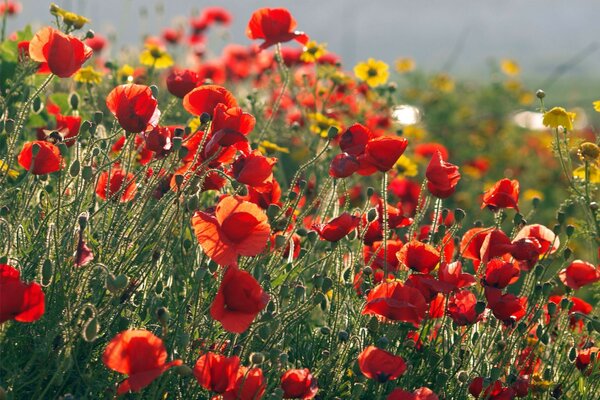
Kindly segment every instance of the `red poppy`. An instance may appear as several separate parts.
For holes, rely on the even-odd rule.
[[[530,224],[532,225],[527,225],[522,228],[513,239],[513,243],[521,239],[531,238],[535,238],[541,246],[540,253],[541,254],[547,253],[552,254],[560,247],[560,242],[559,238],[551,229],[539,224]]]
[[[507,253],[510,249],[511,244],[510,239],[504,232],[498,229],[488,228],[473,228],[464,233],[460,243],[460,248],[461,256],[468,259],[477,260],[482,260],[485,262],[490,259],[496,257],[500,257]]]
[[[266,390],[266,383],[264,378],[262,369],[258,368],[248,368],[241,365],[238,370],[237,379],[236,379],[234,388],[224,393],[222,398],[225,400],[260,400],[263,396]]]
[[[438,272],[438,277],[439,281],[448,284],[450,287],[450,291],[474,285],[475,283],[475,277],[472,275],[467,273],[463,273],[462,269],[462,265],[460,261],[448,263],[441,263]],[[443,292],[448,293],[448,290]]]
[[[134,174],[130,172],[125,172],[119,165],[113,165],[110,171],[106,171],[102,172],[98,179],[95,191],[97,196],[104,200],[117,200],[113,197],[118,193],[121,193],[118,200],[123,203],[133,200],[137,192],[137,186]]]
[[[447,309],[447,313],[457,325],[461,326],[470,325],[476,322],[480,319],[480,314],[477,313],[476,308],[477,299],[473,293],[467,290],[463,290],[452,295],[449,299]]]
[[[48,136],[47,135],[53,131],[58,132],[63,142],[68,148],[74,145],[79,132],[82,120],[80,116],[69,116],[60,114],[60,109],[51,103],[47,104],[47,110],[49,114],[53,114],[55,116],[56,122],[55,128],[51,129],[38,129],[37,136],[38,140],[47,140]]]
[[[335,178],[345,178],[350,176],[354,173],[358,171],[360,167],[359,161],[352,155],[345,153],[340,153],[333,158],[330,165],[329,171],[329,175]]]
[[[120,373],[128,375],[128,378],[120,383],[117,390],[118,395],[130,392],[137,392],[150,384],[164,372],[174,366],[182,365],[182,360],[175,360],[167,363],[167,352],[162,340],[146,330],[125,330],[114,337],[107,346],[102,357],[104,364],[109,368]]]
[[[262,287],[250,273],[240,270],[234,266],[229,266],[225,272],[216,296],[211,306],[210,311],[211,317],[220,322],[225,330],[235,333],[241,333],[247,330],[251,323],[256,317],[265,307],[269,300],[269,295],[263,291]]]
[[[147,143],[145,139],[145,135],[141,134],[135,134],[134,139],[133,148],[135,161],[140,165],[145,165],[152,161],[154,154],[147,146]],[[111,148],[111,154],[116,155],[122,151],[125,145],[127,137],[124,135],[118,138]],[[153,131],[155,128],[150,127]]]
[[[400,240],[388,240],[387,243],[387,253],[382,241],[377,241],[370,245],[365,246],[363,250],[363,256],[364,264],[374,268],[384,269],[388,271],[396,271],[398,268],[399,262],[395,254],[402,248],[403,244]],[[385,255],[387,259],[383,259]]]
[[[20,165],[34,175],[42,175],[52,173],[60,170],[63,166],[63,160],[59,148],[50,142],[42,141],[31,141],[24,144],[23,148],[19,154],[17,160]],[[32,155],[37,150],[37,154],[34,156]]]
[[[261,188],[267,186],[273,181],[273,175],[272,171],[273,167],[277,162],[277,158],[267,157],[263,156],[258,149],[247,155],[242,154],[232,163],[232,169],[233,177],[239,182],[251,186],[260,191]]]
[[[419,324],[424,317],[428,308],[425,299],[419,290],[409,286],[404,285],[399,281],[381,283],[370,291],[367,297],[365,306],[362,312],[362,314],[379,316],[389,320],[409,322],[415,324]]]
[[[407,148],[408,142],[406,138],[393,136],[382,136],[369,140],[365,147],[365,154],[364,161],[369,165],[379,171],[386,172],[392,168]],[[368,175],[366,174],[358,171],[362,175]]]
[[[485,296],[488,302],[488,306],[496,317],[506,325],[512,325],[525,316],[527,299],[524,297],[518,297],[510,293],[502,294],[501,290],[490,287],[485,287]]]
[[[281,188],[279,184],[275,179],[271,183],[261,188],[261,191],[257,191],[257,190],[251,187],[247,187],[248,191],[247,196],[243,197],[244,200],[249,201],[256,204],[264,210],[268,209],[269,205],[272,204],[281,205]]]
[[[311,399],[315,397],[318,391],[317,380],[314,378],[309,369],[292,369],[285,372],[281,377],[281,387],[283,390],[283,398],[290,399]]]
[[[148,86],[136,84],[127,84],[118,86],[109,93],[106,100],[106,104],[108,108],[118,121],[120,125],[126,132],[135,133],[143,132],[154,128],[158,123],[160,112],[157,106],[157,101],[154,97],[151,90]]]
[[[144,133],[143,137],[145,141],[145,149],[154,152],[156,158],[163,158],[167,156],[172,148],[173,131],[167,127],[158,126],[153,129]]]
[[[213,110],[213,119],[211,125],[211,133],[216,134],[222,130],[235,132],[243,135],[247,135],[254,129],[256,121],[255,117],[249,113],[245,112],[239,107],[233,107],[223,103],[218,103]]]
[[[443,199],[450,197],[454,193],[459,180],[461,176],[456,165],[444,161],[441,154],[438,150],[431,159],[426,171],[427,185],[428,189],[433,196]]]
[[[586,349],[577,350],[577,356],[575,362],[576,368],[588,375],[592,373],[593,367],[589,368],[592,361],[592,355],[594,355],[594,359],[597,360],[600,353],[600,348],[593,346]]]
[[[77,248],[74,257],[74,262],[75,266],[80,267],[86,266],[88,264],[94,259],[94,255],[91,249],[87,245],[82,237],[78,242]]]
[[[195,377],[199,384],[206,389],[221,394],[225,393],[234,389],[236,385],[240,360],[238,356],[228,357],[210,352],[200,356],[195,365],[193,371]]]
[[[397,257],[401,265],[421,273],[428,273],[435,269],[440,260],[440,252],[431,245],[414,240],[412,240],[404,245],[401,250],[397,253]]]
[[[195,213],[192,219],[192,224],[197,240],[206,254],[219,265],[231,265],[237,262],[238,256],[255,256],[263,251],[270,234],[270,228],[266,214],[257,205],[232,196],[227,196],[222,198],[216,207],[214,215],[200,211]]]
[[[199,81],[197,73],[188,69],[183,69],[173,68],[170,72],[166,79],[166,83],[168,91],[173,95],[180,98],[184,98],[188,93],[196,87]]]
[[[42,63],[47,63],[48,67],[52,73],[62,78],[70,77],[81,68],[82,64],[93,55],[93,50],[76,37],[65,34],[51,27],[45,27],[38,31],[30,42],[29,47],[29,53],[32,60]]]
[[[584,286],[600,281],[600,266],[596,267],[591,263],[580,260],[575,260],[568,266],[559,272],[559,276],[563,284],[574,290],[577,290]]]
[[[360,222],[360,217],[352,215],[345,211],[344,213],[324,224],[313,224],[312,227],[318,233],[322,240],[333,242],[337,242],[347,235],[352,231],[357,228]]]
[[[380,349],[374,346],[369,346],[364,349],[358,357],[358,362],[361,372],[367,377],[381,383],[396,379],[406,371],[407,367],[402,357],[394,355],[386,351]]]
[[[215,85],[203,85],[194,89],[187,93],[183,99],[183,106],[191,115],[199,116],[204,113],[206,113],[213,117],[214,111],[218,104],[224,104],[228,108],[237,107],[238,105],[234,97],[228,90],[221,86]]]
[[[416,156],[422,157],[426,159],[434,158],[438,152],[440,154],[442,161],[448,161],[449,155],[447,148],[441,144],[433,142],[431,143],[421,143],[415,145],[413,151]]]
[[[41,318],[45,310],[45,297],[40,285],[36,283],[31,283],[27,284],[20,280],[20,272],[13,267],[5,264],[0,264],[0,325],[6,321],[11,320],[22,322],[33,322]]]
[[[497,288],[502,289],[518,280],[520,273],[519,267],[512,262],[508,262],[500,258],[494,258],[487,263],[486,266],[484,285]]]
[[[477,399],[481,398],[487,400],[511,400],[515,397],[513,389],[509,388],[504,388],[501,381],[497,380],[491,383],[484,387],[484,379],[481,377],[476,377],[470,384],[468,389],[470,394],[474,396]]]
[[[100,53],[105,47],[107,43],[107,42],[106,38],[96,33],[95,32],[94,37],[86,39],[84,40],[85,44],[91,48],[95,53]]]
[[[504,178],[499,181],[491,188],[484,193],[483,198],[482,209],[486,207],[490,208],[493,211],[503,208],[512,208],[518,211],[519,183],[517,180],[511,180]]]
[[[0,15],[2,15],[6,14],[10,16],[14,15],[20,12],[21,10],[21,4],[15,1],[13,1],[9,0],[2,3],[0,3]]]
[[[386,400],[439,400],[439,397],[430,389],[425,387],[421,387],[412,392],[405,391],[399,388],[396,389],[389,394]]]
[[[265,49],[275,44],[294,40],[304,45],[308,42],[309,38],[305,33],[294,30],[297,24],[295,20],[287,9],[283,8],[263,8],[254,12],[251,17],[245,34],[251,39],[264,39],[264,42],[260,45],[260,49]]]

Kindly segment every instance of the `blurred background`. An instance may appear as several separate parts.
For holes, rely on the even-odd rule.
[[[198,0],[62,0],[57,5],[89,17],[93,29],[113,39],[112,54],[126,46],[141,45],[144,35],[157,34],[168,25],[184,24],[204,7],[218,5],[228,8],[235,19],[228,30],[214,33],[215,38],[208,43],[216,50],[228,40],[248,45],[244,30],[253,10],[262,7],[288,7],[297,20],[299,29],[308,33],[315,41],[327,43],[329,50],[340,55],[347,69],[369,57],[381,59],[392,65],[398,57],[412,57],[420,69],[433,72],[444,71],[460,78],[482,80],[489,78],[492,65],[505,58],[516,60],[520,66],[522,81],[530,87],[543,87],[548,93],[574,105],[581,105],[598,96],[600,61],[600,0],[476,0],[431,0],[425,1],[403,0],[304,0],[300,1],[228,0],[213,2]],[[49,23],[48,2],[44,0],[21,0],[23,8],[20,14],[9,21],[9,31],[19,29],[29,22],[37,26]]]

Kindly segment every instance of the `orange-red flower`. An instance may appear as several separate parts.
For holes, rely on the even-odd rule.
[[[425,299],[419,290],[409,286],[404,285],[399,281],[381,283],[370,291],[367,297],[365,306],[361,314],[376,315],[389,320],[409,322],[415,324],[419,324],[424,317],[428,308]]]
[[[292,369],[285,372],[281,378],[281,387],[284,393],[283,396],[286,399],[311,399],[315,397],[318,390],[317,381],[313,376],[309,369]]]
[[[108,108],[118,121],[121,126],[126,132],[135,133],[143,132],[154,128],[158,123],[160,112],[157,106],[157,101],[154,97],[151,90],[148,86],[136,84],[127,84],[118,86],[111,91],[107,97],[106,104]]]
[[[232,171],[233,177],[239,182],[251,186],[260,191],[263,187],[267,188],[269,184],[273,181],[273,175],[272,171],[274,166],[277,162],[277,158],[267,157],[263,156],[257,149],[248,154],[242,154],[236,159],[232,165]]]
[[[393,390],[388,396],[385,400],[439,400],[439,397],[430,389],[426,387],[421,387],[412,392],[406,391],[400,388]]]
[[[120,383],[117,390],[118,395],[130,392],[137,392],[150,384],[169,368],[183,364],[181,360],[175,360],[167,363],[167,353],[162,340],[147,330],[125,330],[114,337],[107,346],[102,357],[104,364],[109,368],[120,373],[128,375],[128,378]]]
[[[192,225],[199,244],[207,255],[219,265],[231,265],[237,262],[238,256],[255,256],[263,251],[270,234],[270,228],[266,214],[257,205],[232,196],[227,196],[222,198],[216,207],[214,215],[203,211],[196,212],[192,219]]]
[[[167,88],[170,93],[175,96],[181,98],[185,97],[188,93],[196,87],[199,81],[197,73],[191,70],[187,69],[181,69],[173,68],[169,74],[166,79]]]
[[[404,245],[397,254],[397,257],[401,265],[421,273],[425,273],[426,274],[432,271],[440,261],[440,252],[431,245],[414,240],[412,240]]]
[[[570,265],[559,272],[559,277],[564,284],[574,290],[576,290],[586,285],[600,281],[600,267],[597,267],[590,263],[580,260],[575,260]]]
[[[263,396],[266,390],[266,384],[262,369],[258,368],[248,368],[241,365],[238,370],[237,377],[234,388],[224,393],[222,398],[225,400],[260,400]]]
[[[297,24],[295,20],[287,9],[283,8],[262,8],[253,13],[247,27],[246,34],[251,39],[264,39],[264,42],[260,45],[260,49],[265,49],[275,44],[294,40],[304,45],[308,42],[309,38],[304,32],[295,31]]]
[[[52,173],[60,170],[63,165],[63,160],[59,148],[50,142],[42,141],[31,141],[24,144],[23,148],[19,154],[17,161],[21,166],[35,175],[42,175]],[[34,157],[33,153],[36,151],[38,152]]]
[[[38,320],[44,314],[45,308],[45,297],[40,285],[36,283],[31,283],[27,284],[20,280],[20,272],[12,266],[4,264],[0,264],[0,325],[8,320],[13,320],[21,322],[32,322]]]
[[[320,235],[321,239],[333,242],[337,242],[347,235],[359,225],[360,221],[360,217],[354,216],[345,211],[344,213],[324,224],[315,224],[311,227]]]
[[[52,73],[62,78],[69,77],[79,70],[84,62],[92,56],[93,50],[76,37],[65,34],[51,27],[45,27],[37,32],[29,44],[29,54],[32,60],[42,63],[46,63]]]
[[[518,280],[520,273],[519,267],[512,262],[508,262],[500,258],[494,258],[487,263],[486,266],[484,285],[502,289]]]
[[[450,197],[454,192],[461,176],[458,171],[459,167],[444,160],[440,151],[437,151],[432,157],[426,171],[427,185],[428,189],[433,196],[443,199]]]
[[[114,196],[120,192],[120,197],[117,199],[121,202],[127,202],[132,200],[135,196],[137,192],[137,185],[135,182],[135,177],[133,173],[129,172],[126,173],[119,165],[113,165],[110,171],[106,171],[102,172],[98,179],[95,191],[97,196],[104,200],[115,200]]]
[[[227,109],[238,106],[234,96],[224,87],[216,85],[203,85],[194,89],[187,93],[183,99],[183,106],[191,115],[199,116],[204,113],[208,114],[212,117],[218,104],[224,104]]]
[[[519,183],[517,180],[511,180],[504,178],[497,182],[494,186],[484,193],[483,198],[482,209],[487,207],[494,211],[501,208],[512,208],[518,211]]]
[[[364,349],[358,357],[358,362],[361,372],[368,378],[373,379],[381,383],[396,379],[406,371],[407,367],[402,357],[394,355],[384,350],[382,350],[374,346],[369,346]]]
[[[463,290],[452,295],[448,302],[447,313],[457,325],[461,326],[473,324],[479,320],[480,314],[477,313],[476,308],[477,299],[473,293],[467,290]]]
[[[241,333],[247,330],[251,323],[256,317],[265,307],[269,300],[269,296],[251,274],[245,271],[240,270],[234,266],[229,266],[225,272],[216,296],[211,306],[210,311],[211,317],[220,322],[225,330],[235,333]]]
[[[496,317],[506,325],[515,325],[513,324],[525,316],[527,300],[525,297],[518,297],[510,293],[502,294],[501,290],[490,287],[485,287],[485,296],[488,302],[488,306]]]
[[[234,389],[236,385],[240,360],[238,356],[228,357],[210,352],[200,357],[197,361],[193,370],[194,375],[199,384],[203,387],[214,392],[221,394],[225,393]]]

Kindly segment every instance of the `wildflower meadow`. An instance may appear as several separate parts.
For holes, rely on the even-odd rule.
[[[494,63],[489,80],[474,85],[444,72],[427,73],[406,56],[391,64],[364,55],[364,61],[350,66],[284,8],[261,8],[239,21],[222,7],[203,8],[183,26],[164,26],[159,36],[146,38],[134,52],[107,55],[110,38],[90,29],[92,19],[51,3],[45,26],[8,31],[5,23],[22,10],[15,0],[1,0],[0,98],[0,399],[362,399],[415,400],[600,399],[600,290],[599,132],[600,94],[581,111],[560,103],[560,93],[527,87],[521,80],[518,61],[506,59]],[[235,24],[244,25],[250,45],[227,42],[220,52],[211,51],[210,33]]]

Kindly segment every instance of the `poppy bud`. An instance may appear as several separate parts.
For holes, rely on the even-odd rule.
[[[372,222],[373,222],[378,218],[378,214],[376,209],[375,208],[371,208],[367,213],[367,221],[371,223]]]
[[[482,314],[486,307],[486,303],[481,301],[478,301],[475,305],[475,312],[478,314]]]
[[[85,324],[82,331],[82,335],[85,341],[90,342],[91,342],[95,341],[98,335],[100,328],[100,326],[98,322],[96,317],[93,317],[88,320]]]
[[[377,347],[381,349],[386,349],[389,344],[389,340],[387,337],[383,336],[379,338],[378,338],[376,342]]]
[[[82,172],[82,178],[86,181],[90,181],[92,178],[93,180],[93,171],[91,166],[84,166]]]
[[[513,219],[513,225],[519,225],[523,220],[523,215],[519,213],[516,213]]]
[[[568,247],[564,249],[563,254],[563,258],[566,260],[570,258],[572,254],[572,250]]]
[[[324,326],[320,328],[320,333],[325,336],[330,335],[331,331],[330,327]]]
[[[326,277],[322,279],[324,280],[323,281],[321,287],[323,291],[323,292],[327,293],[332,288],[333,284],[332,278]]]
[[[44,106],[44,105],[40,97],[38,96],[39,97],[35,97],[32,104],[32,111],[36,114],[38,114],[43,110]]]
[[[333,139],[337,137],[339,133],[339,129],[338,128],[334,126],[330,126],[327,132],[327,138],[329,139]]]
[[[159,307],[156,312],[158,320],[159,320],[162,325],[166,325],[169,321],[170,317],[170,313],[166,307]]]
[[[348,331],[342,330],[340,332],[339,330],[337,337],[338,335],[338,340],[342,341],[340,342],[344,342],[348,341],[349,337]]]
[[[174,370],[177,374],[183,377],[189,377],[193,375],[193,369],[188,366],[184,364],[175,367]]]
[[[211,120],[211,116],[209,113],[205,112],[203,112],[200,116],[200,120],[201,124],[205,124],[209,122]]]
[[[556,314],[557,308],[557,304],[552,302],[548,303],[548,315],[552,316]]]
[[[299,284],[300,285],[295,286],[294,290],[294,294],[297,299],[303,299],[306,291],[306,289],[303,285]]]
[[[456,208],[454,211],[454,218],[457,224],[458,223],[459,223],[465,218],[466,214],[464,210],[460,208]]]
[[[15,127],[15,121],[12,119],[6,119],[4,122],[4,130],[9,134],[13,132]]]
[[[517,323],[517,328],[518,332],[522,334],[526,332],[528,328],[526,323],[522,322],[521,321],[518,325]]]
[[[556,217],[558,222],[562,225],[564,222],[566,218],[566,216],[564,212],[560,211],[558,211]]]
[[[308,235],[309,231],[308,231],[304,228],[299,228],[296,230],[296,234],[301,237],[304,237]]]
[[[559,235],[561,231],[561,226],[560,224],[556,224],[554,225],[552,230],[555,235]]]
[[[84,212],[80,214],[78,218],[78,223],[81,230],[83,230],[86,228],[89,216],[87,212]]]
[[[367,197],[372,197],[375,191],[376,190],[372,187],[368,187],[367,190]]]
[[[281,210],[281,208],[276,204],[270,204],[267,209],[267,216],[271,219],[275,218],[279,213]]]
[[[575,230],[575,227],[572,225],[568,225],[566,228],[565,232],[567,236],[567,237],[571,237],[573,234]]]
[[[457,378],[460,381],[458,382],[464,383],[468,382],[469,378],[469,373],[463,370],[464,371],[459,371]]]
[[[541,201],[542,200],[538,197],[533,197],[532,200],[532,206],[534,209],[538,208],[539,205]]]
[[[309,231],[307,234],[307,238],[310,243],[314,243],[318,238],[318,233],[315,231]]]
[[[80,162],[79,160],[75,160],[71,165],[69,169],[69,175],[70,173],[71,177],[77,177],[80,171]]]
[[[553,287],[551,283],[547,282],[545,282],[542,287],[544,296],[549,296],[551,292]]]
[[[42,284],[45,286],[49,285],[52,279],[53,275],[53,267],[52,263],[49,259],[45,259],[42,265],[41,276],[42,274]]]
[[[372,275],[373,274],[373,270],[372,267],[368,266],[365,266],[362,270],[363,275],[368,276]]]
[[[73,110],[78,110],[79,102],[80,102],[79,95],[75,92],[71,92],[73,93],[70,93],[68,98],[69,104]]]

